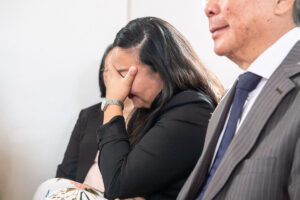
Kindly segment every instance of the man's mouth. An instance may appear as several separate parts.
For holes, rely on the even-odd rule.
[[[221,26],[217,25],[219,26],[212,26],[210,27],[210,31],[212,34],[212,38],[215,39],[217,38],[222,31],[229,27],[229,25],[219,25]]]

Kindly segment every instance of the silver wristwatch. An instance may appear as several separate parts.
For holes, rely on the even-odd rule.
[[[123,102],[119,101],[120,100],[109,99],[103,98],[101,104],[101,110],[104,111],[106,110],[107,106],[111,104],[116,105],[122,106],[121,107],[122,111],[124,107],[124,106]]]

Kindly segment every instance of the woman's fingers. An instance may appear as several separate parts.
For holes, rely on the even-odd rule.
[[[133,82],[137,72],[137,68],[132,66],[128,70],[127,74],[123,78],[119,73],[114,67],[115,66],[109,66],[104,74],[104,80],[106,88],[106,98],[119,100],[123,102],[130,92]]]
[[[120,75],[113,65],[109,65],[105,67],[105,71],[104,72],[108,74],[110,76],[116,77],[120,76]]]
[[[128,71],[128,72],[124,78],[124,80],[125,84],[131,87],[132,84],[137,73],[137,68],[135,66],[131,66]]]

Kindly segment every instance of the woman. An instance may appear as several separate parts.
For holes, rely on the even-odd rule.
[[[99,169],[97,165],[98,156],[96,156],[97,152],[97,139],[96,132],[100,125],[103,121],[103,113],[100,108],[101,108],[101,103],[99,103],[80,111],[79,118],[72,133],[67,149],[64,156],[63,162],[57,167],[56,177],[70,179],[76,181],[80,183],[84,183],[92,186],[100,190],[100,191],[104,191],[102,178]],[[103,73],[105,66],[109,65],[111,57],[112,49],[112,45],[109,45],[105,51],[100,65],[99,74],[98,78],[101,97],[105,97],[106,91],[103,78]],[[133,107],[131,102],[128,99],[125,103],[125,117],[126,119]]]
[[[103,124],[98,131],[99,167],[102,174],[105,187],[105,197],[109,199],[120,198],[127,198],[140,196],[150,200],[157,199],[175,199],[178,193],[194,166],[202,151],[208,121],[223,91],[222,87],[217,80],[201,63],[191,46],[177,30],[167,22],[154,17],[136,18],[119,31],[114,41],[113,46],[111,65],[107,67],[104,74],[106,89],[106,100],[113,100],[115,104],[109,104],[105,107]],[[127,96],[131,99],[135,108],[126,128],[122,104]]]
[[[79,117],[74,128],[62,162],[57,169],[56,175],[57,179],[51,179],[43,183],[37,191],[34,199],[43,199],[54,191],[62,188],[71,187],[75,188],[78,187],[92,189],[96,189],[102,192],[104,191],[104,187],[102,177],[98,167],[98,162],[97,137],[96,132],[103,120],[103,113],[101,110],[101,103],[99,103],[84,109],[80,112]],[[109,64],[113,47],[111,44],[105,51],[100,65],[99,74],[99,86],[102,98],[105,97],[106,91],[103,78],[103,72],[105,68]],[[131,101],[127,100],[125,102],[124,115],[126,119],[133,107]]]

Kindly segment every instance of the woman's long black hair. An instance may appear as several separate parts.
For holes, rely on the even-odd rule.
[[[203,65],[187,40],[169,23],[161,19],[154,17],[143,17],[131,21],[123,28],[118,32],[114,41],[113,47],[118,47],[126,49],[131,48],[135,48],[139,53],[140,62],[150,66],[153,71],[158,73],[163,81],[163,87],[161,92],[155,100],[155,105],[152,104],[151,108],[149,109],[142,108],[134,110],[128,123],[127,130],[130,142],[133,143],[138,135],[145,126],[146,122],[156,113],[161,109],[163,105],[167,102],[178,92],[189,89],[199,91],[206,95],[212,104],[216,104],[223,92],[223,87],[215,76]]]
[[[103,56],[102,57],[100,66],[98,76],[98,82],[100,91],[100,95],[103,99],[106,95],[106,89],[103,78],[103,74],[105,66],[105,61],[107,56],[113,48],[113,46],[111,43],[106,49],[104,52]]]

